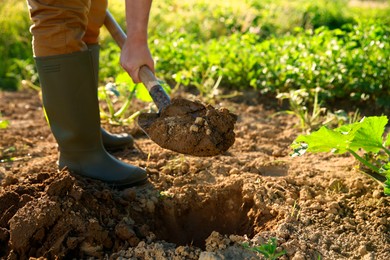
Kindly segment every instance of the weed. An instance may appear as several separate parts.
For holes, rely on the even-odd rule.
[[[239,91],[235,91],[228,94],[223,94],[219,87],[223,77],[224,76],[218,75],[218,66],[210,66],[203,72],[199,72],[201,77],[197,80],[193,80],[192,83],[197,89],[204,102],[209,103],[213,103],[217,99],[226,99],[236,97],[240,95]],[[196,69],[191,72],[182,71],[178,73],[173,75],[173,79],[174,78],[178,85],[186,83],[189,75],[192,76],[196,75]]]
[[[322,89],[320,88],[316,88],[309,93],[306,89],[291,90],[285,93],[279,93],[276,97],[277,99],[282,100],[287,99],[289,106],[289,110],[283,111],[276,113],[277,114],[285,113],[294,115],[299,119],[300,123],[300,127],[302,131],[307,133],[314,130],[318,130],[319,127],[324,126],[335,126],[337,127],[342,125],[345,123],[352,123],[357,121],[360,116],[358,108],[350,117],[344,110],[338,110],[334,112],[329,111],[327,108],[323,107],[319,99],[319,94]],[[310,94],[314,91],[314,95]],[[313,102],[310,105],[309,102]]]
[[[129,107],[134,95],[134,91],[130,92],[121,107],[116,111],[114,105],[117,100],[117,98],[121,95],[118,91],[114,83],[109,83],[104,87],[99,88],[99,96],[101,100],[105,100],[108,110],[107,114],[101,106],[100,113],[102,120],[108,120],[112,124],[120,124],[118,125],[128,124],[132,123],[139,114],[140,112],[138,111],[133,114],[129,116],[125,115],[125,113]]]
[[[285,252],[287,251],[283,250],[277,253],[277,239],[275,238],[270,238],[267,243],[257,246],[251,247],[246,243],[243,244],[244,248],[246,248],[252,251],[262,254],[265,258],[266,259],[272,260],[276,260],[277,259],[287,253]]]
[[[314,92],[314,100],[312,106],[311,113],[309,108],[306,104],[309,99],[309,94],[306,89],[292,90],[287,93],[280,93],[275,97],[280,100],[288,99],[289,103],[290,110],[284,111],[285,113],[294,115],[299,118],[300,122],[300,127],[302,131],[317,129],[320,125],[324,124],[324,119],[326,108],[320,106],[318,100],[318,96],[319,88],[316,88]]]
[[[330,194],[340,194],[346,192],[347,192],[347,190],[346,188],[340,180],[334,180],[334,181],[330,183],[327,189],[327,193]]]
[[[158,194],[158,198],[161,199],[170,198],[174,198],[175,194],[168,191],[160,191]]]
[[[290,213],[291,217],[295,217],[296,221],[297,219],[298,221],[301,214],[301,209],[297,202],[298,201],[294,201],[294,205],[292,206],[291,213],[291,215]]]
[[[0,149],[0,162],[2,163],[6,162],[10,162],[15,161],[16,157],[14,156],[13,156],[16,151],[16,147],[14,146],[12,146],[4,149]]]
[[[41,88],[33,83],[31,80],[22,80],[21,82],[21,86],[24,88],[30,88],[38,92],[40,96],[42,95],[41,90]]]
[[[351,153],[367,170],[363,170],[362,172],[379,183],[384,189],[385,195],[390,195],[390,151],[388,147],[390,146],[390,134],[385,139],[383,136],[388,120],[386,116],[365,117],[361,121],[339,127],[332,130],[324,126],[317,131],[313,132],[309,135],[301,135],[297,137],[291,146],[293,149],[293,156],[303,155],[307,151],[315,153],[318,152],[331,152],[337,154]],[[363,156],[359,153],[363,150]]]
[[[177,175],[183,174],[188,172],[190,167],[190,166],[187,159],[184,155],[180,155],[168,161],[161,169],[161,170],[164,174]]]
[[[2,116],[0,112],[0,129],[4,129],[8,127],[9,125],[9,121],[4,119],[2,119]]]

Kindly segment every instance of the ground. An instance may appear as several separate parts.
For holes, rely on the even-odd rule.
[[[277,106],[253,93],[235,101],[224,101],[222,105],[239,116],[235,129],[236,139],[234,145],[224,154],[212,157],[195,157],[182,155],[159,147],[139,131],[136,126],[112,126],[104,124],[105,128],[113,132],[128,132],[135,136],[135,148],[112,153],[125,162],[147,168],[150,181],[145,185],[120,191],[112,189],[103,183],[70,175],[66,170],[57,170],[57,146],[44,118],[38,93],[27,89],[17,92],[0,92],[0,111],[5,119],[10,120],[10,127],[0,130],[0,259],[25,259],[29,257],[59,258],[158,259],[261,259],[261,255],[244,248],[243,242],[252,247],[265,243],[271,238],[277,238],[278,249],[287,251],[280,259],[390,259],[390,198],[384,196],[380,186],[358,171],[356,161],[350,156],[307,154],[302,157],[291,157],[289,146],[299,132],[297,119],[290,115],[276,114]]]

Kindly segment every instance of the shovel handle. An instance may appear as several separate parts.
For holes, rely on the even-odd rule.
[[[153,72],[152,72],[148,66],[144,65],[139,68],[139,77],[148,90],[154,102],[160,111],[166,107],[170,104],[170,98],[162,87],[159,83]],[[106,16],[104,22],[104,24],[107,29],[120,48],[122,49],[127,37],[126,35],[115,19],[110,12],[106,9]]]
[[[106,14],[104,22],[104,24],[107,29],[120,48],[122,49],[122,48],[125,43],[127,37],[125,33],[119,25],[115,19],[112,15],[108,10],[106,10]]]

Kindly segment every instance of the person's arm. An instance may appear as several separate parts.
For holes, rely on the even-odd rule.
[[[139,68],[144,65],[147,65],[154,73],[154,62],[148,46],[148,25],[150,9],[151,9],[152,0],[126,0],[125,4],[126,6],[127,39],[122,49],[120,60],[122,66],[129,74],[135,83],[141,82],[138,76]]]

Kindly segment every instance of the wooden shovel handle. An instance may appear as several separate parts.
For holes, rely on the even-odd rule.
[[[164,108],[170,104],[170,99],[168,95],[167,95],[155,76],[148,66],[144,65],[139,68],[139,76],[141,81],[145,85],[149,92],[152,98],[160,111]],[[120,48],[122,49],[127,37],[124,32],[110,12],[106,9],[106,15],[104,23],[105,26],[110,33],[113,38],[117,43]]]
[[[139,77],[142,82],[147,88],[150,91],[154,86],[159,85],[160,85],[157,79],[153,73],[149,68],[148,66],[144,65],[139,69]]]
[[[126,35],[115,19],[112,15],[107,9],[106,11],[106,15],[105,19],[104,24],[111,35],[121,49],[122,49],[127,37]],[[151,70],[145,65],[140,68],[139,72],[139,76],[141,80],[147,88],[149,90],[154,86],[159,84],[157,79]]]
[[[125,33],[119,25],[115,19],[112,15],[107,9],[106,12],[106,16],[104,22],[104,24],[107,29],[110,33],[113,38],[121,49],[122,49],[127,37]]]

